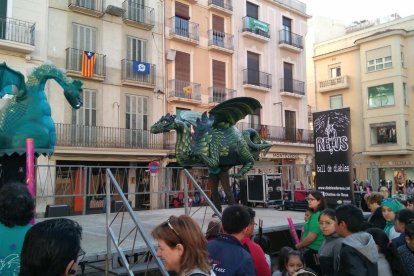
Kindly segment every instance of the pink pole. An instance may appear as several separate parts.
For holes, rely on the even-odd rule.
[[[295,244],[298,244],[300,242],[298,237],[297,234],[296,230],[294,226],[293,221],[291,217],[289,217],[287,218],[290,230],[290,232]]]
[[[26,141],[26,184],[29,192],[33,199],[34,197],[35,199],[35,194],[34,167],[34,140],[31,138],[27,138]],[[30,224],[34,224],[35,222],[34,217],[30,222]]]

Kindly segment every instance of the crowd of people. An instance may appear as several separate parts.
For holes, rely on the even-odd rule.
[[[180,276],[233,275],[260,275],[287,276],[304,275],[319,276],[332,275],[385,276],[414,275],[414,213],[411,199],[402,202],[379,192],[368,193],[364,199],[372,214],[366,220],[361,210],[353,205],[343,205],[333,209],[328,209],[322,192],[312,191],[307,195],[308,209],[305,214],[305,221],[300,241],[291,247],[282,247],[277,257],[277,264],[272,264],[270,256],[270,240],[259,231],[260,235],[254,236],[256,221],[255,211],[251,208],[237,204],[228,206],[222,213],[222,220],[213,219],[209,224],[205,235],[197,222],[187,215],[173,216],[153,229],[151,233],[157,244],[157,256],[162,259],[166,269]],[[77,222],[64,218],[49,219],[32,225],[34,203],[25,184],[10,183],[0,188],[0,260],[0,275],[74,275],[85,254],[81,247],[82,229]]]

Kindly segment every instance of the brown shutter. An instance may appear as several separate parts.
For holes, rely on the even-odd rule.
[[[217,16],[213,14],[212,20],[212,24],[213,30],[219,31],[224,33],[224,19],[223,17]]]
[[[186,19],[190,19],[189,12],[189,6],[179,2],[175,2],[175,15],[182,18]]]
[[[217,61],[218,60],[214,60],[212,61],[213,71],[213,86],[216,87],[226,88],[226,77],[225,62]]]
[[[186,81],[190,82],[190,54],[178,51],[176,51],[175,64],[175,79],[180,80]]]

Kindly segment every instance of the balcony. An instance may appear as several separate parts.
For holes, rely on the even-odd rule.
[[[103,6],[103,0],[69,0],[68,2],[68,6],[70,10],[88,15],[99,18],[103,16],[104,15]]]
[[[257,41],[266,42],[270,41],[270,35],[269,24],[261,21],[257,19],[250,17],[246,16],[244,17],[243,18],[243,26],[242,35],[257,40]]]
[[[234,51],[233,39],[233,35],[231,34],[224,33],[219,31],[210,29],[209,31],[208,29],[209,45],[209,49],[212,50],[228,54],[232,54]]]
[[[198,83],[194,83],[187,81],[174,79],[169,81],[169,93],[168,100],[171,101],[183,101],[193,103],[201,103],[201,94],[200,89],[201,85]]]
[[[209,0],[208,3],[208,9],[209,9],[215,12],[221,13],[225,15],[231,15],[233,12],[232,0]]]
[[[247,68],[243,70],[243,86],[246,88],[250,88],[262,91],[269,91],[272,87],[272,75],[267,73]]]
[[[66,48],[66,65],[67,75],[72,76],[78,77],[82,77],[82,62],[83,50],[76,49],[72,48]],[[94,66],[93,77],[90,79],[101,81],[105,80],[106,72],[106,55],[95,53],[96,57]]]
[[[258,124],[254,125],[248,123],[242,122],[238,122],[237,126],[241,131],[248,128],[253,128],[258,132],[262,139],[273,142],[298,143],[313,144],[314,139],[312,130],[300,129],[277,126],[275,126]]]
[[[236,95],[236,90],[219,87],[210,87],[208,88],[209,92],[209,103],[220,103],[224,101],[235,97]]]
[[[301,52],[303,49],[303,37],[299,35],[286,30],[280,30],[279,33],[279,47],[282,48],[295,52]]]
[[[125,12],[122,17],[125,24],[131,26],[146,30],[151,30],[155,25],[154,8],[147,7],[130,0],[125,0],[122,5]]]
[[[154,88],[156,79],[156,65],[151,63],[150,67],[149,72],[141,72],[136,68],[137,64],[136,65],[137,61],[128,60],[124,58],[121,62],[121,76],[122,84],[127,85],[143,87],[150,88]]]
[[[301,98],[305,96],[305,82],[292,79],[288,78],[281,78],[280,81],[280,95],[284,96],[288,96],[296,98]]]
[[[10,50],[22,53],[28,54],[34,51],[35,47],[35,36],[35,24],[28,22],[15,19],[11,18],[0,18],[0,49]]]
[[[190,44],[197,45],[199,44],[199,24],[191,22],[188,20],[175,16],[169,19],[170,23],[170,37]]]
[[[169,134],[151,134],[149,130],[135,129],[128,129],[111,127],[93,126],[67,124],[55,123],[56,133],[56,146],[65,147],[77,147],[100,148],[114,148],[137,149],[170,149],[174,141],[172,140],[173,136]]]
[[[345,89],[349,88],[348,77],[346,74],[345,76],[341,76],[322,81],[319,81],[318,89],[317,90],[322,93],[325,92],[333,91],[341,89]]]

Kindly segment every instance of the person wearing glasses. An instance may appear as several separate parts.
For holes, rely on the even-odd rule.
[[[338,267],[338,256],[341,249],[343,240],[336,232],[336,222],[335,211],[332,209],[326,209],[321,212],[319,219],[319,224],[321,231],[324,235],[325,239],[318,252],[319,254],[319,260],[322,273],[321,275],[326,276],[333,276],[337,271],[334,269]]]
[[[176,272],[178,276],[195,276],[210,275],[211,268],[208,257],[207,246],[207,241],[198,225],[190,216],[182,215],[178,217],[172,215],[166,222],[162,223],[154,228],[151,233],[158,243],[157,256],[161,258],[167,271],[172,271]]]
[[[308,220],[304,225],[304,229],[302,239],[299,243],[295,245],[296,249],[306,249],[304,255],[305,262],[307,267],[309,267],[315,271],[320,275],[320,269],[318,257],[318,252],[324,240],[324,237],[319,226],[319,217],[321,213],[326,207],[326,202],[324,197],[322,193],[318,191],[311,191],[307,198],[308,206],[313,212]]]
[[[0,190],[0,275],[18,275],[20,268],[20,256],[25,235],[31,226],[30,221],[33,217],[34,202],[27,189],[26,185],[16,182],[11,182],[2,186]]]
[[[33,225],[27,233],[24,241],[21,256],[20,276],[62,276],[75,275],[79,264],[82,260],[85,254],[81,247],[82,228],[78,223],[72,220],[64,218],[57,218],[43,221]]]

